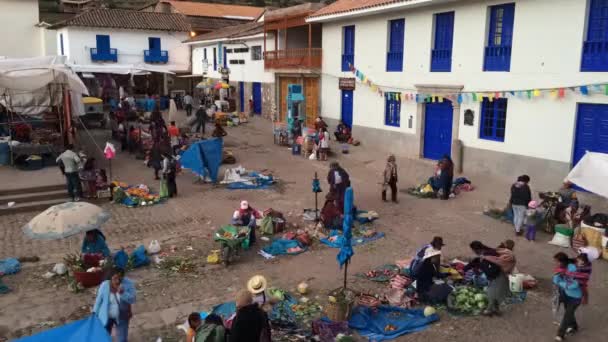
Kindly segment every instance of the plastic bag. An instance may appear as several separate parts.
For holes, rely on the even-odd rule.
[[[159,240],[152,240],[149,245],[149,246],[147,250],[149,254],[155,254],[160,252],[161,251],[161,247],[158,241]]]
[[[67,268],[65,264],[61,263],[56,263],[58,264],[55,264],[52,270],[53,272],[54,273],[58,275],[62,275],[66,273],[67,272]]]
[[[1,260],[0,261],[0,273],[7,274],[7,275],[12,274],[18,273],[20,271],[21,267],[20,263],[17,259],[13,258],[9,258]]]
[[[207,263],[212,264],[216,264],[220,262],[220,250],[212,250],[210,254],[207,257]]]
[[[309,157],[308,159],[311,160],[316,160],[316,154],[313,152]]]
[[[146,251],[143,245],[141,245],[138,247],[132,252],[131,257],[133,260],[133,265],[135,268],[147,265],[151,262],[150,261],[146,254]]]
[[[120,250],[115,254],[114,259],[114,266],[119,269],[124,270],[126,269],[128,261],[128,257],[127,253],[123,250]]]
[[[570,237],[566,235],[556,232],[552,240],[548,242],[550,244],[566,248],[570,248]]]

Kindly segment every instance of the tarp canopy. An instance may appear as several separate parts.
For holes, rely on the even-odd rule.
[[[72,322],[62,326],[47,330],[31,336],[14,340],[14,342],[46,342],[51,341],[74,342],[90,341],[101,342],[110,342],[112,341],[111,337],[98,318],[92,315],[87,318],[78,321]]]
[[[133,64],[103,64],[81,65],[69,65],[74,72],[93,73],[103,73],[127,75],[127,74],[142,75],[149,74],[150,72],[154,72],[170,74],[174,74],[175,73],[169,70],[178,70],[180,67],[173,65],[166,65],[160,66],[143,63],[137,63]]]
[[[17,59],[0,59],[0,93],[4,93],[8,91],[28,91],[32,92],[45,87],[50,83],[56,83],[67,84],[70,90],[76,93],[85,94],[89,95],[86,87],[80,79],[64,62],[64,57],[54,56]]]
[[[220,138],[214,138],[212,139],[202,140],[192,144],[181,156],[180,160],[182,167],[190,170],[201,177],[209,177],[213,182],[217,182],[218,174],[220,165],[221,165],[223,153],[223,140]]]
[[[586,190],[608,199],[608,154],[593,152],[587,152],[570,172],[566,178],[570,182]]]

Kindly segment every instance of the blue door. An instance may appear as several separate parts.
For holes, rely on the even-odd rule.
[[[444,98],[444,102],[427,103],[425,113],[424,145],[423,154],[424,158],[435,160],[439,160],[445,155],[451,156],[452,129],[453,111],[452,103]]]
[[[257,82],[253,82],[252,86],[253,100],[253,110],[254,114],[261,114],[262,110],[262,90],[261,83]]]
[[[98,53],[109,53],[110,51],[110,36],[108,35],[96,35],[96,47],[98,51]]]
[[[353,119],[353,90],[342,90],[341,105],[341,119],[343,123],[347,126],[352,129]]]
[[[240,108],[240,112],[245,112],[245,103],[244,88],[244,84],[243,82],[239,82],[239,92]]]
[[[608,105],[602,104],[578,104],[578,114],[572,165],[575,166],[584,155],[586,151],[604,153],[608,153]]]

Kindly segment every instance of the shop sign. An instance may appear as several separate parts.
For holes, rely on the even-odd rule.
[[[339,89],[344,90],[355,90],[356,80],[355,78],[339,78]]]

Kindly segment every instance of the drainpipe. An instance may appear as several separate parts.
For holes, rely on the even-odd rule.
[[[463,144],[461,140],[457,139],[453,141],[452,148],[452,158],[454,165],[454,171],[460,175],[463,171]]]

